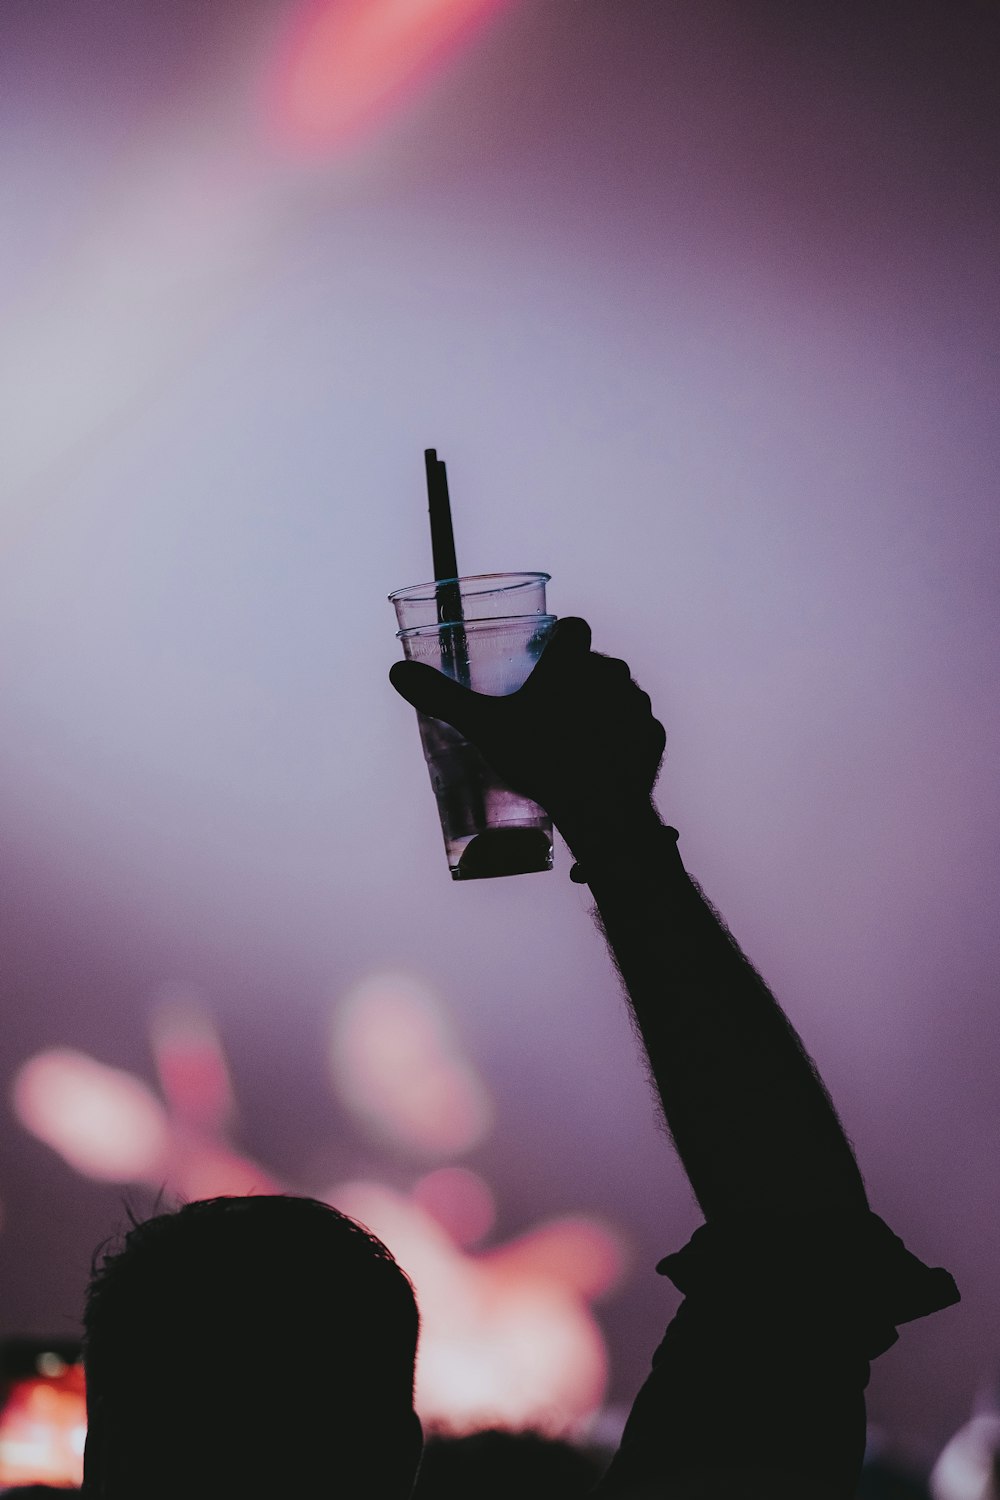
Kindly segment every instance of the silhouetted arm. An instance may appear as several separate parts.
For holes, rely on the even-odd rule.
[[[600,923],[626,989],[669,1129],[705,1217],[769,1213],[778,1207],[785,1213],[867,1207],[861,1176],[827,1093],[802,1044],[767,987],[684,868],[673,832],[666,830],[648,797],[619,795],[598,787],[586,802],[560,811],[559,826],[594,895]]]
[[[633,1405],[620,1448],[599,1490],[602,1500],[734,1500],[852,1500],[865,1441],[864,1390],[871,1360],[895,1342],[897,1325],[957,1301],[958,1293],[946,1271],[926,1268],[869,1209],[853,1154],[818,1075],[779,1006],[683,866],[673,831],[665,829],[651,802],[666,738],[625,663],[593,653],[585,621],[561,620],[529,680],[517,693],[500,699],[476,695],[420,663],[397,663],[390,676],[398,691],[421,711],[451,723],[476,744],[503,780],[547,808],[578,861],[630,1001],[669,1129],[708,1221],[684,1248],[659,1263],[685,1297],[653,1359],[652,1371]]]
[[[455,725],[474,742],[503,778],[547,809],[580,863],[593,893],[604,932],[626,988],[671,1134],[706,1216],[835,1205],[867,1206],[861,1179],[827,1094],[794,1032],[769,992],[685,870],[650,800],[664,750],[665,734],[625,663],[590,651],[590,628],[580,619],[563,619],[558,625],[533,674],[518,693],[499,699],[472,694],[427,666],[397,662],[392,671],[393,684],[414,705]]]

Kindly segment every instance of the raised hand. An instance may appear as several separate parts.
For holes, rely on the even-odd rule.
[[[648,806],[667,742],[663,726],[653,717],[649,698],[634,682],[626,662],[591,651],[591,630],[585,620],[569,617],[558,621],[537,665],[523,686],[510,696],[494,697],[472,692],[425,663],[395,662],[389,674],[393,686],[418,712],[449,723],[476,746],[503,781],[547,810],[557,824],[576,820],[595,804]]]

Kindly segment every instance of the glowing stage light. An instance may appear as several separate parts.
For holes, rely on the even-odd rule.
[[[485,1427],[534,1427],[555,1434],[580,1432],[599,1410],[607,1380],[607,1349],[590,1305],[621,1278],[625,1257],[618,1234],[584,1214],[547,1221],[490,1250],[468,1253],[492,1228],[497,1208],[487,1181],[462,1167],[444,1166],[422,1175],[409,1195],[372,1180],[343,1183],[324,1198],[380,1235],[413,1282],[422,1314],[416,1407],[427,1425],[465,1433]],[[166,1110],[142,1081],[67,1049],[39,1054],[20,1067],[13,1086],[13,1102],[21,1123],[80,1172],[103,1181],[142,1182],[188,1199],[231,1194],[295,1192],[229,1143],[224,1130],[231,1106],[226,1062],[211,1019],[188,1000],[162,1009],[153,1024],[153,1048],[168,1103]],[[480,1139],[490,1122],[489,1098],[460,1052],[441,1006],[416,979],[383,973],[361,983],[334,1017],[333,1072],[353,1108],[398,1141],[447,1152]],[[414,1092],[407,1080],[426,1079]]]
[[[416,81],[451,54],[481,24],[511,0],[310,0],[296,15],[277,76],[272,107],[274,122],[280,134],[299,148],[317,150],[335,146],[390,110]]]
[[[629,1258],[623,1237],[609,1225],[585,1214],[572,1214],[548,1220],[525,1234],[488,1253],[490,1263],[509,1280],[558,1282],[586,1301],[597,1301],[619,1285],[626,1272]]]
[[[12,1092],[15,1111],[22,1124],[81,1174],[102,1181],[143,1183],[190,1198],[284,1191],[284,1186],[263,1167],[228,1144],[219,1111],[218,1069],[226,1066],[220,1050],[211,1068],[202,1067],[185,1073],[183,1096],[187,1114],[165,1109],[144,1081],[70,1049],[53,1049],[30,1058],[16,1073]],[[217,1044],[205,1018],[201,1018],[201,1045],[210,1052]],[[184,1033],[190,1043],[193,1032]]]
[[[29,1131],[57,1151],[80,1173],[99,1180],[116,1182],[142,1180],[159,1172],[167,1160],[169,1133],[165,1111],[150,1089],[142,1081],[123,1071],[109,1067],[80,1052],[68,1048],[45,1051],[28,1060],[16,1073],[13,1085],[14,1112]]]
[[[446,1158],[470,1149],[483,1139],[493,1120],[488,1092],[452,1036],[445,1011],[433,993],[416,979],[400,974],[374,975],[355,988],[338,1006],[333,1018],[330,1059],[332,1078],[339,1097],[364,1124],[391,1143]]]
[[[979,1412],[946,1444],[935,1465],[930,1478],[930,1490],[934,1500],[991,1500],[996,1493],[995,1480],[1000,1452],[1000,1412]]]
[[[264,1167],[226,1143],[178,1129],[174,1134],[169,1168],[157,1184],[147,1178],[150,1186],[166,1186],[186,1201],[224,1195],[239,1196],[262,1193],[277,1193],[287,1191],[286,1187]]]
[[[59,1374],[17,1381],[0,1415],[0,1486],[47,1483],[56,1488],[81,1484],[83,1475],[83,1454],[86,1435],[86,1419],[83,1365],[64,1365]]]
[[[413,1282],[421,1312],[421,1334],[416,1383],[416,1406],[425,1424],[463,1433],[494,1426],[516,1429],[528,1426],[558,1434],[582,1430],[600,1407],[608,1376],[605,1342],[588,1305],[594,1296],[609,1289],[621,1273],[625,1259],[619,1238],[603,1225],[582,1216],[540,1224],[505,1246],[477,1255],[466,1255],[418,1200],[419,1189],[410,1199],[374,1182],[342,1183],[326,1195],[327,1201],[366,1224],[387,1244]]]
[[[172,1115],[203,1130],[220,1131],[231,1121],[234,1105],[228,1066],[215,1025],[207,1012],[191,994],[179,990],[168,995],[154,1015],[151,1027],[151,1041],[160,1085]]]
[[[369,1226],[387,1243],[416,1287],[422,1325],[416,1392],[418,1409],[426,1424],[464,1433],[487,1426],[534,1427],[560,1434],[584,1429],[600,1407],[607,1379],[607,1348],[590,1306],[621,1277],[626,1256],[617,1233],[584,1214],[543,1221],[507,1243],[471,1255],[467,1249],[489,1234],[495,1218],[494,1193],[478,1173],[444,1165],[420,1176],[409,1196],[371,1180],[345,1183],[325,1195],[329,1202]],[[154,1051],[168,1103],[165,1109],[143,1081],[65,1048],[39,1054],[24,1064],[14,1079],[14,1105],[23,1124],[83,1174],[104,1180],[142,1182],[192,1200],[221,1194],[296,1191],[230,1144],[225,1132],[232,1105],[225,1054],[209,1017],[189,1001],[162,1009],[154,1023]],[[339,1091],[360,1116],[396,1141],[445,1156],[480,1140],[491,1123],[487,1091],[463,1057],[440,1004],[418,980],[384,973],[359,984],[334,1017],[332,1064]]]
[[[494,1226],[497,1210],[495,1197],[489,1185],[479,1174],[462,1167],[443,1167],[428,1173],[416,1182],[412,1190],[413,1201],[442,1226],[457,1245],[466,1249],[482,1240]]]

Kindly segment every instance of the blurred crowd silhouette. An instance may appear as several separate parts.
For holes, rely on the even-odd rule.
[[[611,1453],[593,1445],[582,1446],[537,1432],[493,1429],[460,1436],[434,1434],[426,1442],[412,1500],[544,1500],[584,1500],[607,1466]],[[857,1500],[1000,1500],[1000,1446],[992,1447],[985,1431],[972,1422],[949,1443],[930,1482],[897,1460],[874,1454],[865,1460],[857,1492]],[[8,1500],[35,1500],[81,1492],[42,1484],[11,1487],[3,1492]],[[989,1429],[994,1443],[1000,1444],[1000,1418],[994,1416]]]

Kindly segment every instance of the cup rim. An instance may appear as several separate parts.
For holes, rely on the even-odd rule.
[[[436,580],[404,587],[389,593],[388,600],[392,603],[404,598],[411,602],[435,601],[441,585],[475,583],[492,584],[492,586],[462,591],[466,595],[473,596],[478,594],[510,592],[551,581],[551,575],[541,571],[525,572],[500,572],[477,575],[464,575],[453,578]],[[499,579],[513,580],[507,583],[498,585],[492,582]]]
[[[555,621],[558,617],[552,614],[542,612],[538,613],[478,618],[427,624],[403,628],[396,632],[396,638],[400,639],[427,634],[438,634],[449,629],[478,630],[488,627],[500,626],[529,621],[536,622]]]

